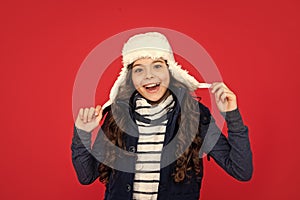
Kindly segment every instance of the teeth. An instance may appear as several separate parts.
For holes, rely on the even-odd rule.
[[[153,83],[151,84],[143,86],[147,88],[158,86],[160,84],[158,83]]]
[[[145,87],[153,87],[157,85],[158,84],[152,83],[154,84],[150,84]]]

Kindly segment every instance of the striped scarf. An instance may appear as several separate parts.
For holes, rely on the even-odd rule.
[[[152,105],[147,102],[147,100],[140,96],[137,97],[135,103],[135,119],[138,126],[139,133],[139,137],[137,147],[137,155],[138,157],[135,168],[136,170],[133,187],[133,200],[156,200],[158,193],[158,188],[160,177],[160,163],[164,140],[166,131],[166,127],[168,120],[167,116],[168,112],[172,111],[174,107],[175,103],[171,94],[164,100],[156,105]]]

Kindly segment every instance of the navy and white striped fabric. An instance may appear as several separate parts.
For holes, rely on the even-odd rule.
[[[141,97],[137,97],[136,103],[135,114],[139,132],[139,137],[137,147],[137,154],[138,158],[136,164],[136,170],[134,182],[133,187],[133,200],[156,200],[158,193],[158,188],[160,176],[160,163],[166,129],[166,125],[168,121],[167,117],[167,113],[171,111],[174,108],[175,102],[172,95],[169,95],[166,99],[158,104],[153,106],[147,102],[147,100]]]

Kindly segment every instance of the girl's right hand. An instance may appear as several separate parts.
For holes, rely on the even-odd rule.
[[[95,109],[94,107],[88,108],[81,108],[79,111],[79,113],[75,122],[75,124],[76,128],[89,132],[93,131],[99,124],[102,118],[102,113],[103,111],[100,105],[96,105],[98,106]]]

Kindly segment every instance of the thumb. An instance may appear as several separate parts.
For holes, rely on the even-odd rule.
[[[101,106],[99,105],[97,105],[95,109],[95,113],[96,119],[99,123],[102,118],[102,115],[103,111]]]

